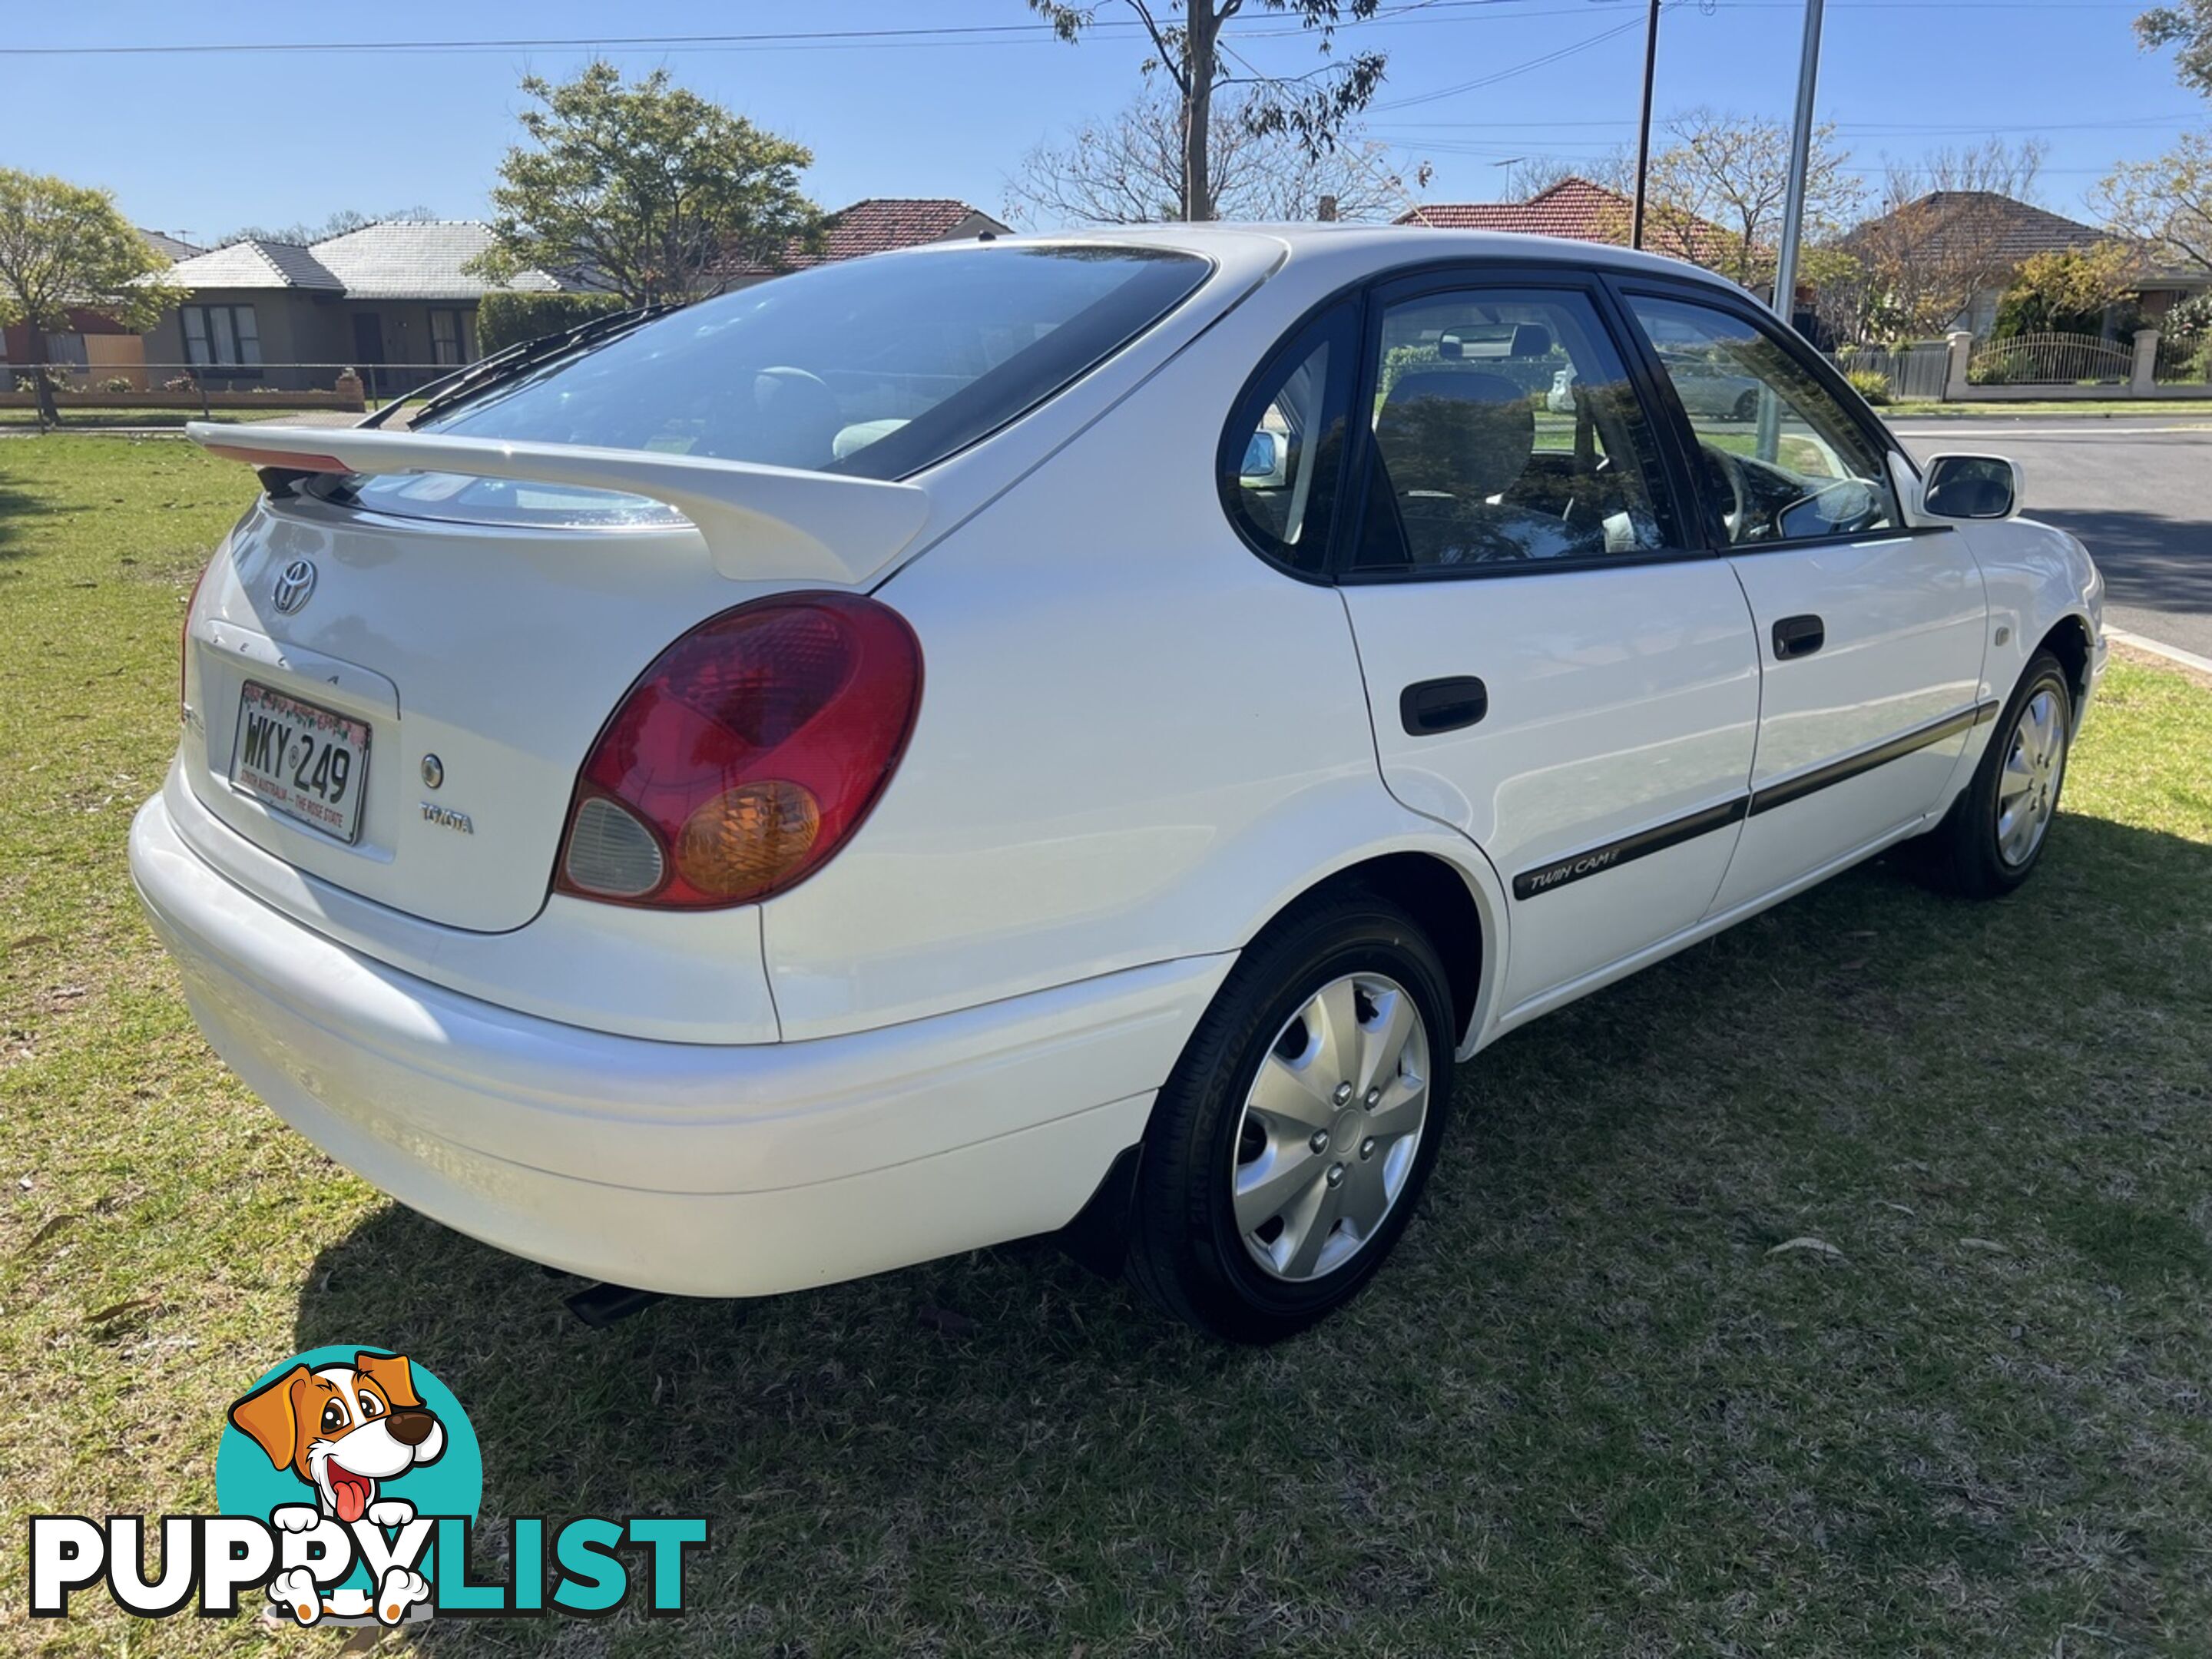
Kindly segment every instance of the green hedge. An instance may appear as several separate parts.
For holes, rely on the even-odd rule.
[[[477,317],[479,352],[487,356],[516,343],[566,330],[601,314],[625,308],[619,295],[605,294],[526,292],[494,292],[483,297]]]

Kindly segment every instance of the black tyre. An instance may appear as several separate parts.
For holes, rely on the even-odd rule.
[[[1740,395],[1734,405],[1732,412],[1734,419],[1741,422],[1747,422],[1757,419],[1759,411],[1758,392],[1747,390]]]
[[[2073,691],[2063,665],[2048,651],[2034,655],[2003,708],[1971,782],[1929,839],[1934,870],[1943,884],[1968,897],[1998,897],[2018,888],[2033,872],[2042,856],[2059,803],[2074,726]]]
[[[1407,1224],[1437,1155],[1452,1088],[1455,1031],[1447,973],[1418,924],[1394,902],[1354,892],[1318,901],[1287,914],[1249,947],[1202,1020],[1153,1107],[1139,1168],[1127,1270],[1136,1286],[1161,1309],[1224,1339],[1261,1344],[1294,1334],[1351,1299],[1381,1266]]]

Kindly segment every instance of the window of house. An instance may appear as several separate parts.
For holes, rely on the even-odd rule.
[[[462,311],[452,308],[433,308],[428,312],[433,362],[443,366],[458,366],[471,361],[467,319]]]
[[[257,318],[252,305],[185,305],[179,311],[187,362],[196,367],[258,368],[262,362]]]

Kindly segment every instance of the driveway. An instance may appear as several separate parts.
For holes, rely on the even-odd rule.
[[[2094,556],[2107,581],[2107,620],[2112,626],[2203,657],[2212,658],[2212,407],[2204,417],[1975,417],[1898,422],[1893,428],[1918,459],[1948,449],[2009,454],[2026,468],[2029,513],[2079,535]]]

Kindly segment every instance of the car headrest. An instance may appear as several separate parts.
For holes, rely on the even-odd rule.
[[[1438,490],[1463,498],[1498,495],[1522,477],[1534,447],[1534,417],[1528,397],[1520,386],[1502,376],[1455,370],[1425,370],[1401,375],[1392,387],[1376,423],[1376,438],[1395,491]]]
[[[823,382],[808,371],[789,367],[770,367],[755,372],[752,398],[762,459],[775,464],[803,468],[818,467],[831,459],[836,436],[845,422],[834,394]]]

